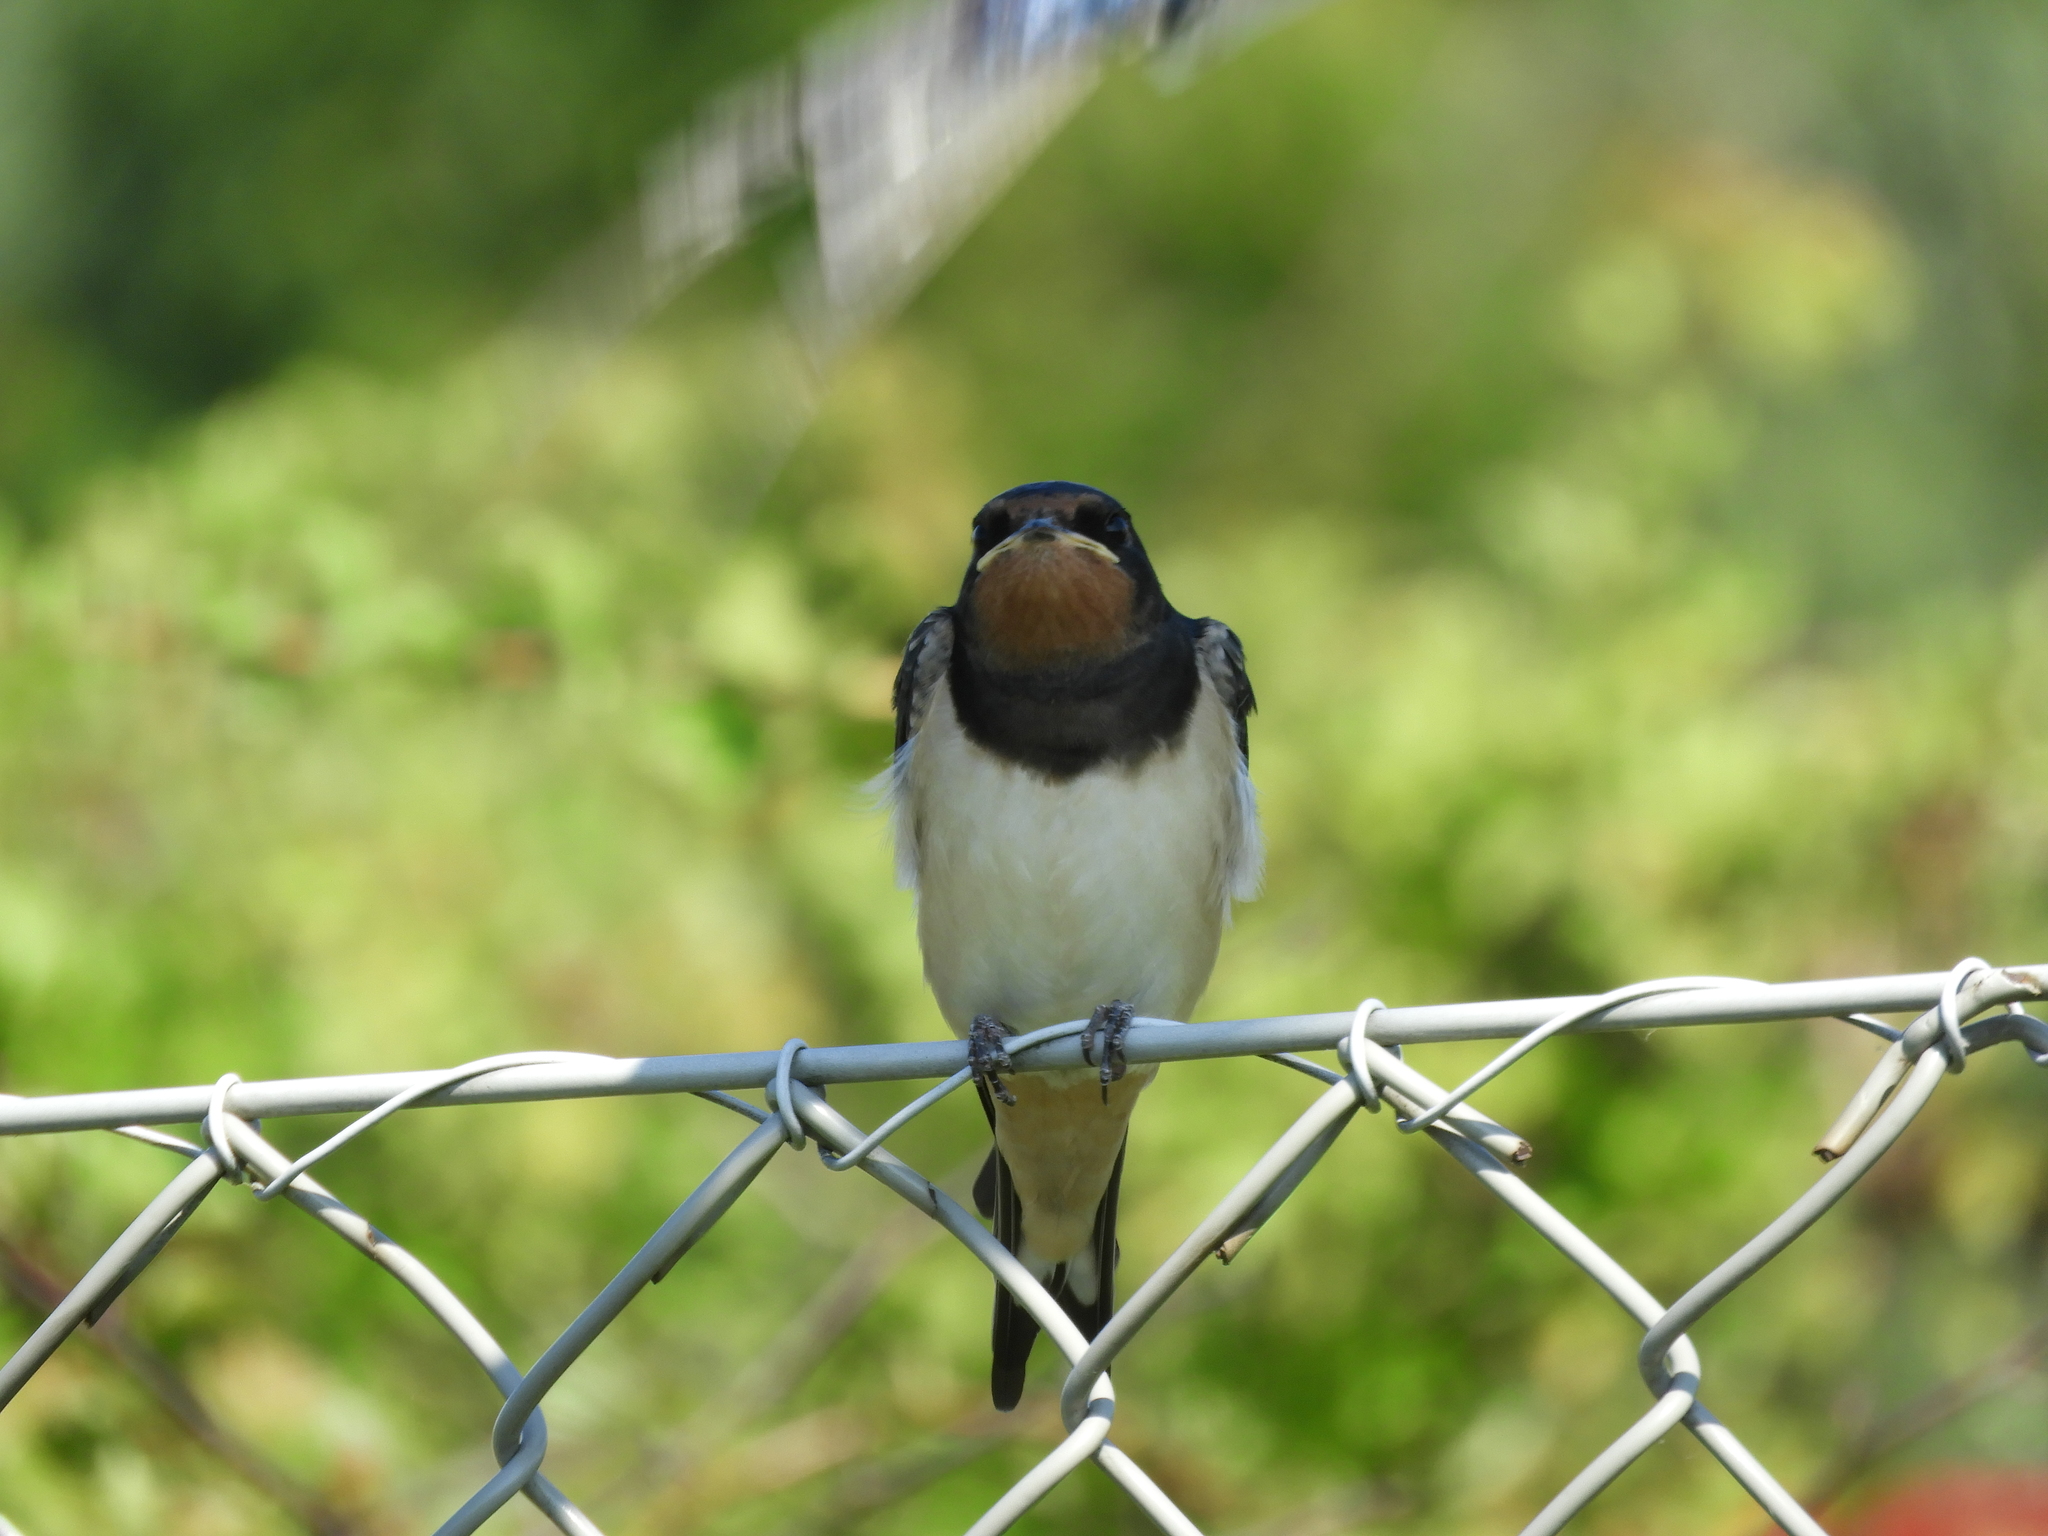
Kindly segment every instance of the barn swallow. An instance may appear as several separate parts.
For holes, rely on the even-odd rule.
[[[1206,986],[1233,903],[1257,894],[1264,856],[1248,765],[1247,720],[1255,705],[1238,638],[1220,621],[1183,617],[1167,600],[1125,508],[1099,489],[1055,480],[1018,486],[987,503],[972,520],[972,552],[955,604],[931,612],[910,635],[895,685],[896,752],[885,780],[894,815],[899,882],[914,890],[925,975],[949,1027],[965,1039],[995,1144],[974,1190],[983,1217],[1091,1339],[1112,1314],[1116,1210],[1129,1115],[1157,1065],[1126,1070],[1122,1042],[1133,1016],[1185,1021]],[[1038,1325],[999,1283],[995,1294],[991,1393],[998,1410],[1017,1404]],[[1084,1067],[1013,1075],[1003,1042],[1007,1036],[1085,1017]]]

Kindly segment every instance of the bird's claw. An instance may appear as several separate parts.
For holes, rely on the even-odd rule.
[[[1127,1065],[1124,1049],[1124,1040],[1133,1022],[1134,1010],[1128,1003],[1119,1000],[1096,1007],[1081,1037],[1081,1049],[1084,1061],[1091,1065],[1097,1065],[1095,1049],[1098,1032],[1103,1037],[1099,1073],[1103,1103],[1107,1103],[1109,1086],[1126,1075]]]
[[[977,1015],[973,1021],[968,1036],[969,1068],[974,1078],[997,1100],[1009,1106],[1017,1104],[1015,1096],[996,1074],[1015,1071],[1004,1042],[1010,1032],[1000,1021],[991,1015]]]

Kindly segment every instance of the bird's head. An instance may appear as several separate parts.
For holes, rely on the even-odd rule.
[[[1021,485],[990,500],[973,519],[973,551],[960,594],[959,611],[967,618],[970,641],[990,661],[1006,669],[1023,670],[1110,658],[1131,648],[1171,612],[1125,508],[1106,493],[1074,482],[1052,481]]]

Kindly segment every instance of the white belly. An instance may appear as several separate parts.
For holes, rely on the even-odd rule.
[[[1132,768],[1106,767],[1057,783],[998,758],[967,739],[943,685],[897,773],[899,853],[918,891],[919,936],[928,980],[949,1025],[963,1035],[976,1014],[992,1014],[1017,1032],[1086,1016],[1099,1004],[1123,999],[1141,1015],[1184,1020],[1206,986],[1233,895],[1248,895],[1257,878],[1258,839],[1250,792],[1238,762],[1233,724],[1219,700],[1205,687],[1180,743]]]

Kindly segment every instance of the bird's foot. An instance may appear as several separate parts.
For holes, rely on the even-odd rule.
[[[1098,1031],[1102,1039],[1099,1073],[1103,1102],[1107,1104],[1109,1085],[1126,1075],[1127,1067],[1124,1050],[1124,1040],[1133,1022],[1134,1010],[1127,1002],[1115,1001],[1095,1008],[1081,1038],[1081,1048],[1084,1061],[1091,1065],[1098,1065],[1095,1051]]]
[[[1017,1102],[1015,1096],[1002,1082],[997,1073],[1015,1071],[1004,1042],[1011,1032],[999,1019],[985,1014],[974,1017],[968,1036],[969,1065],[972,1075],[995,1099],[1013,1107]]]

